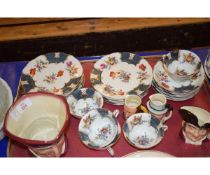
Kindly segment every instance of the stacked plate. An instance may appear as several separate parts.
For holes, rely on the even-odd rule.
[[[117,105],[123,105],[124,103],[125,96],[129,94],[134,94],[138,95],[142,97],[146,95],[147,91],[151,85],[152,81],[152,69],[148,62],[143,58],[137,55],[131,53],[125,52],[120,53],[114,53],[104,56],[99,60],[95,64],[90,76],[90,80],[94,88],[103,95],[105,101]]]
[[[175,52],[171,52],[163,57],[164,58],[159,61],[158,61],[154,67],[153,74],[153,85],[156,90],[160,93],[164,94],[168,99],[176,101],[183,101],[191,98],[195,96],[199,91],[203,84],[205,76],[204,70],[201,64],[200,58],[194,53],[186,50],[180,50]]]
[[[23,90],[23,94],[30,92],[44,91],[66,96],[70,94],[75,90],[81,87],[84,82],[84,78],[83,69],[80,63],[76,58],[71,55],[66,54],[61,52],[57,52],[55,53],[48,53],[44,55],[40,55],[28,63],[24,69],[23,69],[21,77],[20,84]]]

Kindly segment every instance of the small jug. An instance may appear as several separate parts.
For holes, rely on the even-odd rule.
[[[149,111],[152,115],[158,119],[163,123],[169,119],[170,117],[171,119],[173,109],[171,105],[167,103],[167,101],[166,97],[162,94],[157,93],[155,94],[154,94],[149,97],[149,101],[147,103],[147,107]]]

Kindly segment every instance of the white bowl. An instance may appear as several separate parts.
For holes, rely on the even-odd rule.
[[[5,116],[7,111],[11,105],[13,101],[12,91],[11,90],[9,86],[6,81],[1,78],[0,79],[0,139],[1,141],[4,137],[3,129],[1,128],[3,128],[3,124]]]

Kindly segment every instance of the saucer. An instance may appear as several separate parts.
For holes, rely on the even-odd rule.
[[[167,108],[166,108],[162,110],[156,110],[151,107],[149,102],[148,100],[147,104],[146,104],[149,111],[154,114],[159,115],[165,114],[168,110]]]

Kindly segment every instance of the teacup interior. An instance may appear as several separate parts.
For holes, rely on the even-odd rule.
[[[158,106],[161,106],[166,104],[166,99],[164,95],[160,94],[154,94],[154,96],[153,94],[151,98],[150,96],[150,100],[154,105]]]
[[[135,95],[131,95],[125,98],[125,105],[132,108],[135,108],[141,105],[141,98],[139,96]]]
[[[59,132],[62,128],[64,124],[66,119],[67,113],[64,103],[61,99],[50,96],[44,96],[31,96],[19,102],[11,109],[10,108],[9,115],[7,125],[6,127],[9,132],[16,136],[26,139],[35,140],[48,141],[54,139],[55,139]],[[24,110],[21,110],[17,107],[25,102],[24,101],[29,104],[28,105]]]

